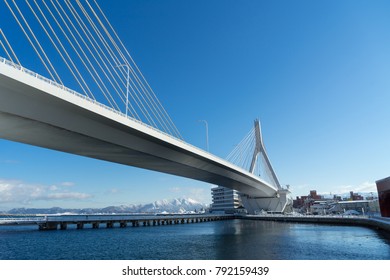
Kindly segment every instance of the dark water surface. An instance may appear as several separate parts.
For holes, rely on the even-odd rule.
[[[5,260],[16,259],[23,260],[27,259],[38,260],[62,259],[67,260],[80,259],[120,260],[143,259],[164,259],[168,260],[181,259],[185,260],[192,259],[200,260],[229,259],[313,260],[340,259],[354,260],[371,259],[390,259],[390,234],[379,232],[363,227],[320,225],[241,220],[224,221],[167,226],[89,229],[78,230],[74,229],[51,231],[38,231],[36,227],[0,227],[0,259]]]

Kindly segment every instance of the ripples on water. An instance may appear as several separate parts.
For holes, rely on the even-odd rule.
[[[305,260],[348,259],[352,260],[365,259],[390,259],[390,235],[367,228],[362,227],[321,225],[239,220],[180,225],[140,227],[87,229],[79,230],[74,229],[51,231],[38,231],[36,227],[0,227],[0,259],[62,259],[66,260],[79,259],[111,259],[115,260],[148,259],[194,259],[198,260],[209,259],[238,259]]]

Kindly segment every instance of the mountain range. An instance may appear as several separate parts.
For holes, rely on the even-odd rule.
[[[5,212],[8,214],[112,214],[135,213],[147,213],[151,214],[162,213],[176,213],[180,214],[200,212],[205,210],[208,206],[190,198],[178,198],[167,200],[167,199],[155,201],[156,202],[145,204],[135,204],[116,206],[110,206],[103,208],[70,209],[57,207],[47,208],[15,208]]]

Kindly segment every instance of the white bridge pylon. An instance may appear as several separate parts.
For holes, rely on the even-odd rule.
[[[278,179],[266,152],[262,137],[261,129],[259,120],[257,118],[254,122],[254,126],[238,145],[236,145],[232,152],[228,155],[227,160],[244,169],[255,175],[260,177],[278,189],[282,189]]]
[[[264,144],[261,131],[260,123],[258,119],[255,119],[253,128],[250,131],[228,156],[228,160],[248,171],[250,173],[260,177],[274,187],[277,191],[277,195],[272,198],[264,198],[261,193],[255,194],[242,193],[240,194],[243,205],[250,214],[255,214],[261,211],[274,212],[285,212],[292,203],[289,190],[283,189],[279,181],[268,157]]]

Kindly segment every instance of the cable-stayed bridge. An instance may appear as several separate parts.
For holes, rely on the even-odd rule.
[[[36,54],[50,78],[38,74],[22,66],[20,61],[4,32],[0,31],[0,45],[8,59],[0,58],[0,137],[6,139],[70,153],[190,178],[235,189],[242,193],[246,204],[252,213],[257,209],[282,212],[289,202],[286,190],[282,189],[265,151],[258,120],[252,130],[230,155],[230,162],[191,145],[184,141],[176,127],[124,46],[96,1],[31,1],[21,2],[4,0],[6,5]],[[54,61],[62,61],[62,68],[54,67]],[[71,84],[76,90],[68,88],[65,84]],[[260,165],[265,171],[263,175],[260,171]],[[67,75],[59,74],[66,69]],[[69,82],[65,81],[70,77],[74,80]],[[47,46],[52,46],[50,52]]]

